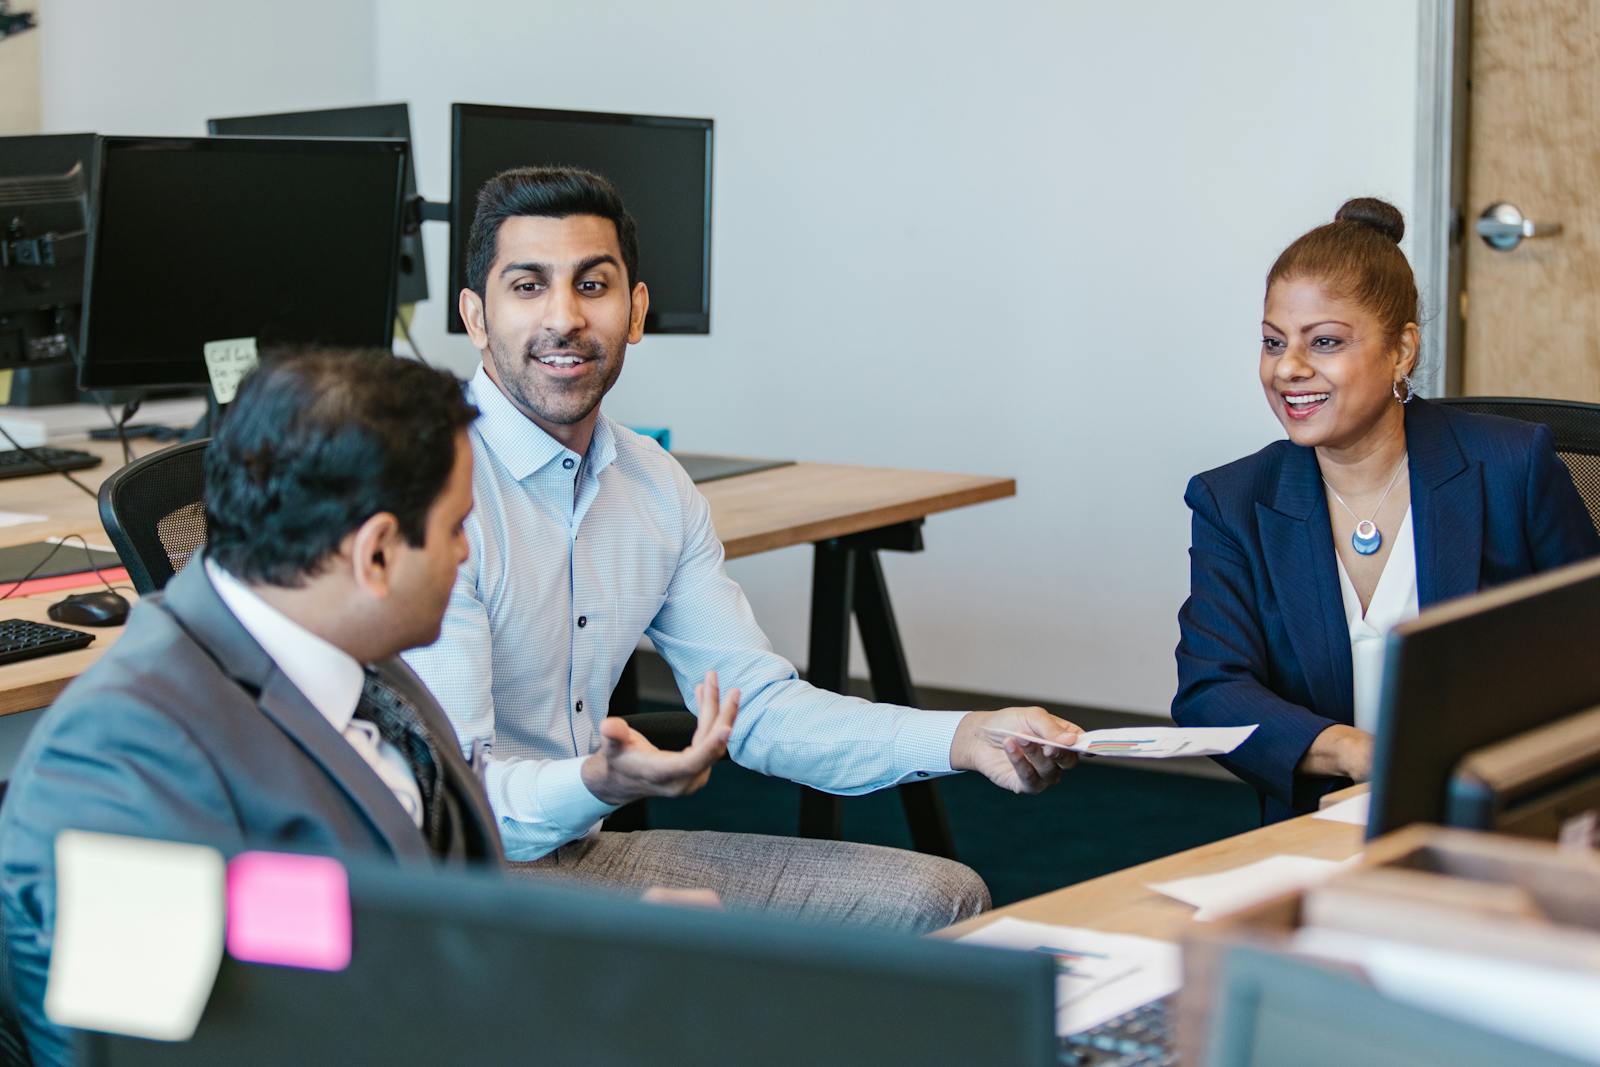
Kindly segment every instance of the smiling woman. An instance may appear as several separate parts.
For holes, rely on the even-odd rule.
[[[1417,288],[1399,244],[1405,225],[1398,210],[1381,200],[1347,201],[1332,222],[1302,235],[1281,254],[1267,275],[1259,375],[1268,403],[1289,439],[1191,480],[1185,498],[1193,513],[1190,596],[1181,609],[1174,719],[1187,726],[1260,725],[1248,741],[1220,762],[1260,791],[1266,820],[1314,808],[1318,796],[1369,775],[1384,638],[1390,628],[1431,604],[1600,553],[1597,534],[1545,428],[1430,405],[1413,395],[1411,381],[1419,351]]]

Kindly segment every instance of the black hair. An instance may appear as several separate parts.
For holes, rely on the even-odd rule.
[[[384,351],[322,348],[270,353],[241,386],[231,412],[207,450],[205,462],[205,504],[208,556],[242,581],[288,587],[302,586],[337,550],[344,538],[376,513],[393,513],[408,544],[421,545],[425,539],[427,514],[444,489],[456,458],[455,437],[478,415],[454,376]]]
[[[1391,339],[1397,338],[1407,323],[1420,322],[1418,293],[1412,269],[1398,245],[1406,230],[1400,210],[1377,198],[1356,198],[1344,202],[1333,221],[1307,232],[1286,248],[1268,272],[1267,289],[1278,279],[1311,278],[1325,283],[1341,295],[1353,298],[1378,319]]]
[[[586,170],[568,167],[526,167],[503,171],[487,181],[477,193],[476,209],[467,242],[466,269],[468,286],[481,297],[486,297],[487,276],[497,253],[499,226],[508,218],[520,216],[563,218],[576,215],[592,215],[610,220],[615,226],[630,291],[638,279],[638,242],[635,222],[626,209],[619,193],[607,178]]]

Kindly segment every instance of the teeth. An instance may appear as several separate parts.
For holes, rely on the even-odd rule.
[[[574,366],[584,361],[580,358],[571,356],[551,356],[549,357],[541,357],[539,360],[542,364],[552,366]]]
[[[1300,406],[1311,404],[1327,400],[1330,394],[1310,394],[1295,396],[1284,396],[1285,402],[1291,405]]]

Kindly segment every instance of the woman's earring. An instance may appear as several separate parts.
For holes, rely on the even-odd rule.
[[[1414,384],[1409,375],[1405,374],[1397,381],[1392,384],[1392,389],[1395,399],[1403,404],[1410,403],[1416,392]],[[1399,387],[1401,381],[1406,384],[1406,393],[1402,396]]]

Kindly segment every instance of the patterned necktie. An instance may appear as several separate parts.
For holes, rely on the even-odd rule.
[[[365,683],[354,717],[372,723],[383,739],[395,747],[409,764],[418,785],[422,803],[422,833],[430,849],[441,858],[450,852],[452,819],[446,809],[447,800],[440,779],[440,758],[432,738],[414,706],[369,667],[365,672]]]

